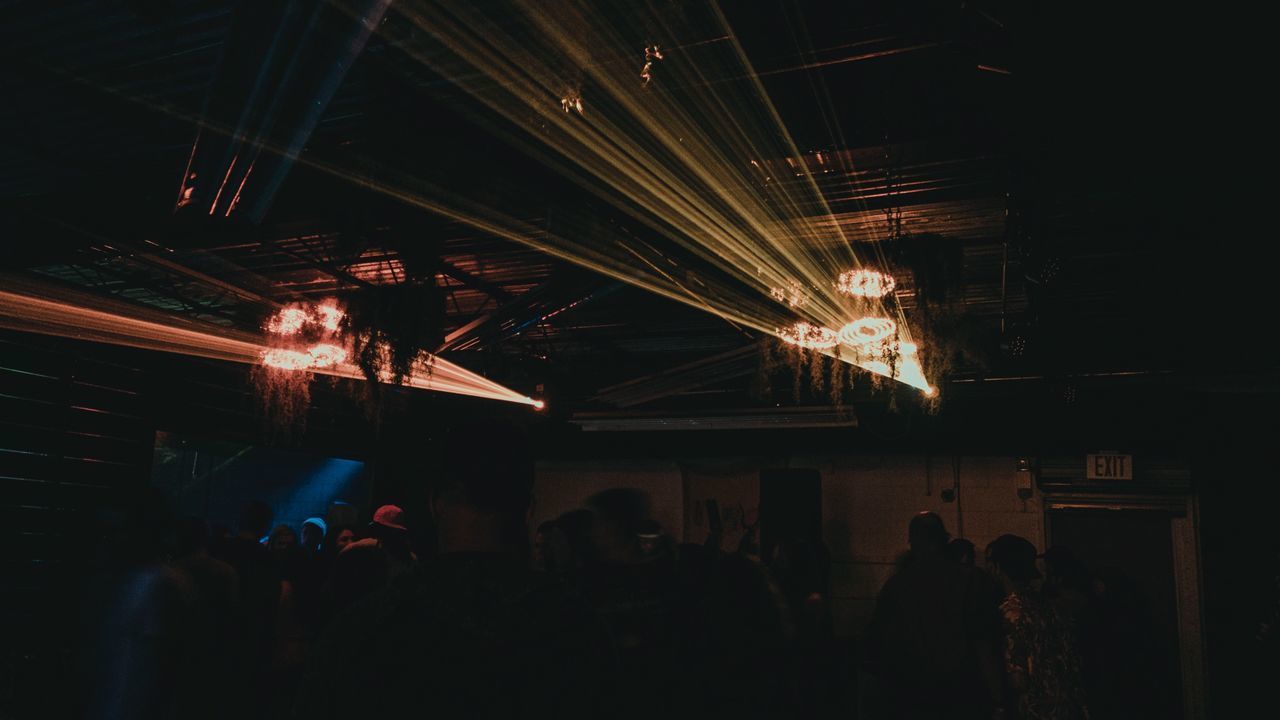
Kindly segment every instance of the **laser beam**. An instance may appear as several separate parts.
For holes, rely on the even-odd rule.
[[[163,313],[88,294],[4,276],[5,289],[0,290],[0,328],[252,365],[260,364],[267,354],[278,350],[265,345],[260,337],[244,331],[212,327]],[[440,357],[433,356],[416,364],[404,384],[415,388],[522,404],[540,408],[541,402],[512,390]],[[311,372],[358,380],[367,380],[357,365],[342,361],[321,367],[309,366]]]
[[[593,218],[560,213],[556,231],[462,196],[423,175],[428,169],[403,169],[372,163],[350,150],[341,160],[313,154],[296,158],[303,164],[498,237],[505,238],[719,316],[734,325],[774,336],[801,321],[822,329],[840,329],[864,317],[896,317],[898,339],[915,349],[896,364],[848,357],[839,344],[815,350],[930,392],[904,313],[891,292],[853,298],[836,291],[835,277],[844,272],[884,273],[863,263],[810,172],[774,177],[760,161],[801,155],[730,27],[715,4],[681,9],[678,23],[650,12],[653,6],[609,7],[554,1],[492,4],[422,0],[393,6],[409,22],[379,25],[389,43],[436,71],[505,122],[504,139],[610,204],[674,247],[723,274],[727,282],[696,271],[674,253],[663,252],[628,234],[600,228]],[[117,88],[102,89],[188,120],[202,129],[230,133],[202,118]],[[636,77],[637,52],[660,41],[662,60],[644,81]],[[579,96],[591,112],[565,113],[565,87],[583,88]],[[775,289],[805,287],[803,304]],[[868,251],[883,264],[883,253],[873,243]],[[568,81],[566,68],[584,82]],[[288,150],[262,145],[270,153]]]

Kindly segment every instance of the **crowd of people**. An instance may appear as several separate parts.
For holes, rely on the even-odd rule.
[[[518,430],[483,424],[460,430],[447,444],[446,471],[433,479],[430,509],[420,517],[434,529],[434,547],[416,548],[405,512],[393,504],[378,508],[370,522],[355,524],[343,512],[305,521],[299,531],[273,523],[271,508],[257,501],[246,506],[233,532],[213,533],[197,518],[168,521],[167,541],[129,567],[111,600],[92,713],[101,718],[615,717],[760,717],[851,716],[891,718],[1084,718],[1112,716],[1089,694],[1105,685],[1085,627],[1096,626],[1096,583],[1067,550],[1055,549],[1040,557],[1028,540],[1005,534],[979,552],[966,539],[951,540],[939,516],[923,512],[910,521],[907,550],[879,595],[872,620],[855,647],[833,633],[829,556],[819,537],[777,538],[760,557],[753,541],[725,553],[717,536],[704,543],[678,543],[654,521],[645,492],[623,488],[600,492],[577,509],[530,530],[534,468]]]

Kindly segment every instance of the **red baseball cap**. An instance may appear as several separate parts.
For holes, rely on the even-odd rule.
[[[385,527],[402,531],[408,531],[404,523],[404,512],[400,507],[393,505],[384,505],[376,509],[371,523]]]

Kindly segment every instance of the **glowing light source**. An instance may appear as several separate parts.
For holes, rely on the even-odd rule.
[[[845,271],[838,278],[836,289],[843,294],[861,297],[881,298],[893,291],[896,286],[896,282],[892,276],[872,270],[864,269]]]
[[[283,308],[269,318],[263,329],[275,335],[293,335],[301,333],[307,325],[313,325],[317,328],[330,332],[336,332],[346,314],[335,305],[327,303],[316,305],[294,305]]]
[[[293,345],[280,345],[267,348],[262,354],[262,364],[272,368],[291,371],[313,370],[332,367],[347,360],[350,354],[345,341],[337,335],[346,314],[333,303],[294,305],[280,309],[265,323],[265,328],[278,343],[280,339],[289,339]],[[305,348],[297,346],[297,339],[305,334],[313,343]]]
[[[334,305],[325,304],[314,307],[314,313],[317,318],[319,323],[324,329],[335,332],[339,329],[341,322],[345,317],[345,313]]]
[[[664,59],[662,54],[658,45],[645,46],[645,63],[642,69],[641,76],[644,86],[648,86],[652,80],[652,72],[653,62],[656,60],[660,61]]]
[[[848,345],[857,346],[878,342],[887,339],[895,333],[897,326],[895,322],[887,318],[879,318],[865,317],[847,324],[840,329],[838,333],[839,341]]]
[[[830,349],[840,343],[836,333],[827,328],[801,321],[787,328],[776,329],[776,335],[785,342],[807,349]]]
[[[321,343],[313,346],[308,350],[308,354],[313,363],[311,367],[329,367],[345,361],[348,356],[348,351],[344,348],[334,345],[325,343]]]
[[[306,310],[300,307],[289,307],[280,310],[268,320],[265,329],[269,332],[279,335],[290,335],[298,333],[307,322],[309,315]]]
[[[567,113],[576,110],[579,115],[583,115],[583,103],[580,94],[576,91],[570,91],[561,98],[561,106],[564,112]]]
[[[695,256],[742,280],[754,268],[768,268],[772,277],[802,278],[813,294],[804,312],[809,321],[836,329],[850,320],[830,279],[832,268],[862,267],[846,230],[855,224],[833,214],[824,192],[806,171],[801,182],[771,183],[772,166],[739,158],[787,158],[801,155],[762,84],[716,5],[698,57],[705,61],[718,58],[734,82],[708,83],[704,72],[709,62],[665,64],[657,45],[646,45],[641,78],[645,87],[671,76],[681,93],[638,93],[631,63],[589,62],[600,43],[629,48],[639,27],[654,27],[652,18],[616,13],[560,13],[542,3],[520,3],[496,12],[521,14],[520,23],[495,22],[488,3],[403,3],[405,19],[439,39],[429,50],[405,50],[517,128],[533,131],[539,146],[574,182],[606,198],[635,220],[663,231]],[[300,156],[297,162],[421,208],[718,315],[735,324],[767,334],[776,332],[780,320],[729,289],[706,279],[684,283],[675,258],[665,258],[620,231],[603,242],[592,219],[578,218],[582,226],[551,232],[462,196],[424,175],[381,167],[379,173],[355,172],[342,164]],[[599,122],[566,122],[567,102],[555,114],[555,78],[564,76],[564,58],[576,59],[594,92],[610,101],[593,107]],[[904,339],[911,333],[900,307],[882,307],[873,313],[894,316]],[[873,292],[850,279],[848,294],[865,289],[870,300],[891,293],[883,281]],[[208,120],[156,106],[158,110],[208,125]],[[115,87],[106,91],[146,104],[147,100]],[[838,158],[822,156],[818,164],[845,166]],[[559,132],[544,132],[547,119],[555,119]],[[829,354],[853,362],[834,345]],[[215,131],[231,134],[235,128],[209,126]],[[873,240],[875,232],[857,231]]]
[[[885,340],[855,346],[856,356],[850,360],[854,364],[868,371],[903,383],[921,390],[926,397],[933,397],[937,395],[937,389],[929,384],[923,373],[923,368],[918,355],[918,347],[914,342]]]
[[[336,356],[335,351],[346,352],[339,347],[328,349],[318,345],[306,350],[267,347],[255,334],[196,323],[158,311],[6,275],[0,277],[0,327],[14,330],[247,364],[266,363],[269,352],[273,361],[284,364],[310,365],[313,372],[364,381],[364,373],[360,368]],[[416,388],[536,406],[536,401],[442,358],[429,356],[415,365],[405,384]],[[330,365],[313,365],[321,359]]]
[[[272,348],[264,351],[262,355],[263,364],[273,368],[285,370],[303,370],[311,368],[313,360],[309,354],[301,351],[279,348]]]

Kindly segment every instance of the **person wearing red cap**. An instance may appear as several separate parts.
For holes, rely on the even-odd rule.
[[[527,442],[518,428],[494,421],[457,428],[444,445],[446,471],[432,478],[432,511],[440,555],[338,618],[318,648],[315,663],[304,682],[295,715],[312,719],[364,717],[601,717],[610,660],[609,641],[587,605],[565,590],[562,584],[529,568],[528,515],[532,501],[533,463]],[[371,531],[402,534],[405,524],[398,508],[377,510]]]
[[[380,506],[374,513],[371,525],[383,529],[388,529],[403,532],[409,531],[405,524],[404,512],[399,506],[389,504]]]
[[[375,542],[386,554],[390,564],[391,576],[394,577],[410,571],[417,563],[417,556],[413,551],[404,512],[399,506],[389,504],[378,507],[369,526],[369,540],[359,542]]]

